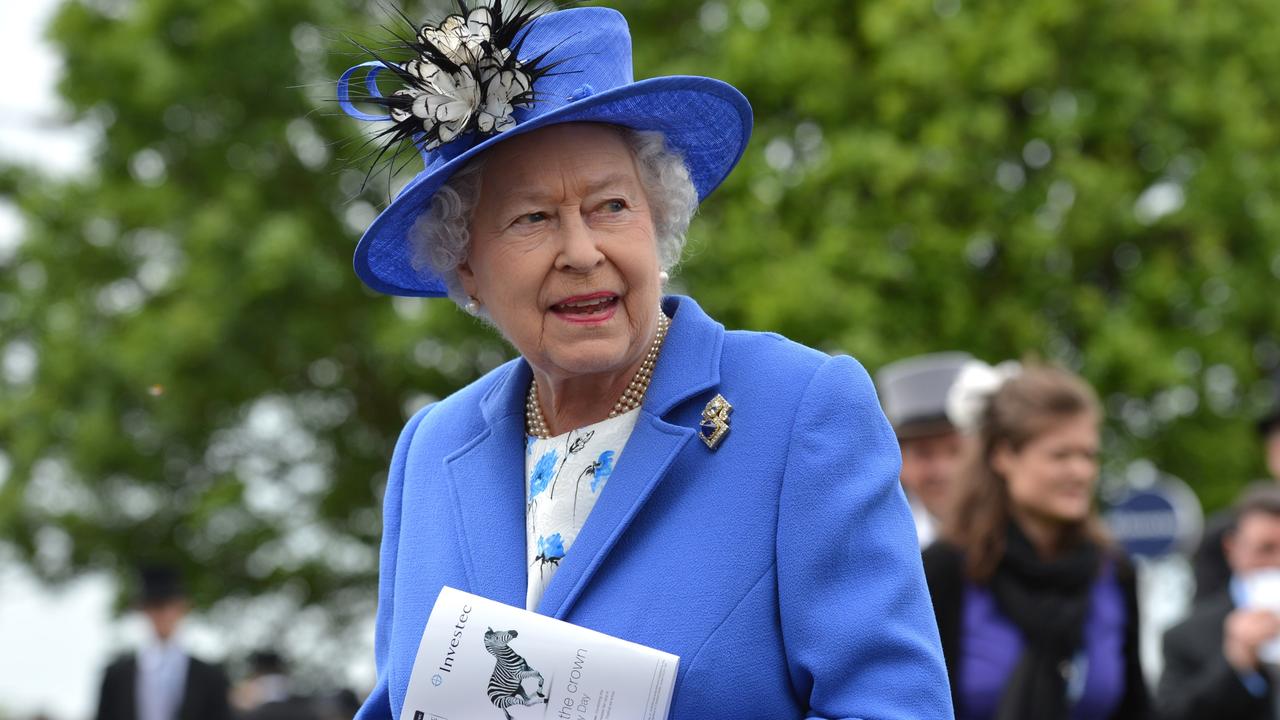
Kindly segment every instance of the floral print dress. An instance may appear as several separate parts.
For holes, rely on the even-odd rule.
[[[528,579],[526,609],[534,611],[563,558],[570,549],[604,488],[637,421],[639,408],[612,418],[550,438],[526,437],[525,471],[526,485],[527,575]]]

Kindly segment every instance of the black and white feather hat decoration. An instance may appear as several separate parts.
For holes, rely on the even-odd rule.
[[[392,50],[404,50],[409,59],[397,63],[383,54],[361,46],[375,61],[397,76],[404,86],[385,96],[372,87],[364,101],[387,108],[391,125],[377,135],[389,147],[410,139],[423,151],[431,151],[471,132],[481,139],[515,127],[514,109],[529,106],[537,99],[533,88],[536,81],[551,71],[553,64],[544,62],[548,53],[520,60],[521,34],[530,21],[550,7],[545,2],[533,6],[528,2],[505,3],[497,0],[472,8],[463,0],[457,0],[457,12],[436,23],[418,25],[415,37],[400,37]],[[413,23],[401,13],[406,22]]]

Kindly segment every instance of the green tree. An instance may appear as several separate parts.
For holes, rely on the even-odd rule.
[[[917,352],[962,348],[991,361],[1034,354],[1076,368],[1097,385],[1108,407],[1108,457],[1115,473],[1139,456],[1190,482],[1210,508],[1230,501],[1242,483],[1262,474],[1261,454],[1250,421],[1274,387],[1262,378],[1280,364],[1280,167],[1268,161],[1280,146],[1273,115],[1280,107],[1280,6],[1269,2],[1011,2],[714,2],[691,13],[680,3],[633,3],[627,8],[635,26],[668,28],[668,32],[638,33],[638,64],[646,73],[699,72],[729,79],[751,98],[757,117],[755,137],[743,164],[696,221],[683,282],[728,326],[776,329],[808,345],[849,351],[871,368]]]
[[[1108,454],[1115,469],[1140,456],[1192,483],[1212,507],[1263,470],[1249,420],[1269,389],[1261,375],[1280,366],[1280,167],[1269,161],[1280,149],[1280,4],[1100,0],[795,2],[631,0],[620,5],[632,24],[638,76],[692,72],[728,79],[752,99],[758,129],[741,167],[702,209],[678,283],[729,326],[776,330],[816,347],[851,352],[872,369],[903,355],[963,348],[991,361],[1033,353],[1078,368],[1099,387],[1108,407]],[[67,64],[60,90],[78,118],[101,129],[91,174],[59,182],[22,167],[0,172],[0,191],[26,218],[23,244],[0,262],[0,442],[10,470],[0,490],[0,538],[53,581],[93,566],[128,573],[133,558],[173,558],[187,564],[198,598],[233,623],[252,597],[273,594],[327,617],[334,648],[372,607],[380,490],[392,442],[409,411],[457,388],[512,354],[504,343],[444,301],[390,300],[363,290],[349,269],[354,240],[386,198],[386,185],[361,188],[366,168],[358,130],[331,102],[333,78],[355,58],[341,32],[394,21],[377,3],[268,0],[71,0],[50,28]]]
[[[387,18],[363,5],[301,0],[214,3],[162,0],[124,4],[69,2],[50,28],[68,68],[59,88],[78,116],[102,128],[90,176],[56,183],[29,170],[8,170],[3,188],[27,221],[24,241],[0,274],[0,321],[7,371],[0,401],[0,442],[11,469],[0,494],[2,536],[45,577],[59,581],[88,566],[113,569],[126,581],[139,560],[184,563],[196,599],[232,623],[252,596],[284,595],[278,626],[242,639],[263,642],[292,624],[292,610],[323,604],[336,648],[372,613],[379,531],[378,499],[392,445],[407,414],[434,397],[443,396],[506,357],[506,346],[442,303],[389,301],[363,289],[350,272],[350,251],[386,188],[360,190],[365,176],[358,129],[336,111],[331,85],[355,49],[336,29],[371,27]]]

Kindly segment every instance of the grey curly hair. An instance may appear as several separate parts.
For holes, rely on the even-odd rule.
[[[461,306],[469,300],[462,287],[457,268],[467,259],[470,245],[469,225],[478,200],[486,156],[482,154],[473,159],[451,177],[433,196],[426,211],[418,219],[409,233],[413,248],[413,266],[418,270],[430,269],[445,281],[450,299]],[[635,159],[653,219],[660,265],[663,270],[672,270],[678,263],[682,254],[687,230],[698,204],[698,196],[687,167],[678,153],[668,148],[663,133],[619,128]]]

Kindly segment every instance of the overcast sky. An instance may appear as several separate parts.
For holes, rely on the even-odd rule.
[[[20,160],[36,164],[47,170],[64,174],[83,169],[87,160],[87,146],[91,139],[86,131],[69,128],[63,123],[54,87],[60,70],[59,60],[42,38],[43,28],[57,5],[57,0],[23,0],[0,3],[0,58],[6,71],[7,94],[0,95],[0,155],[9,161]]]

